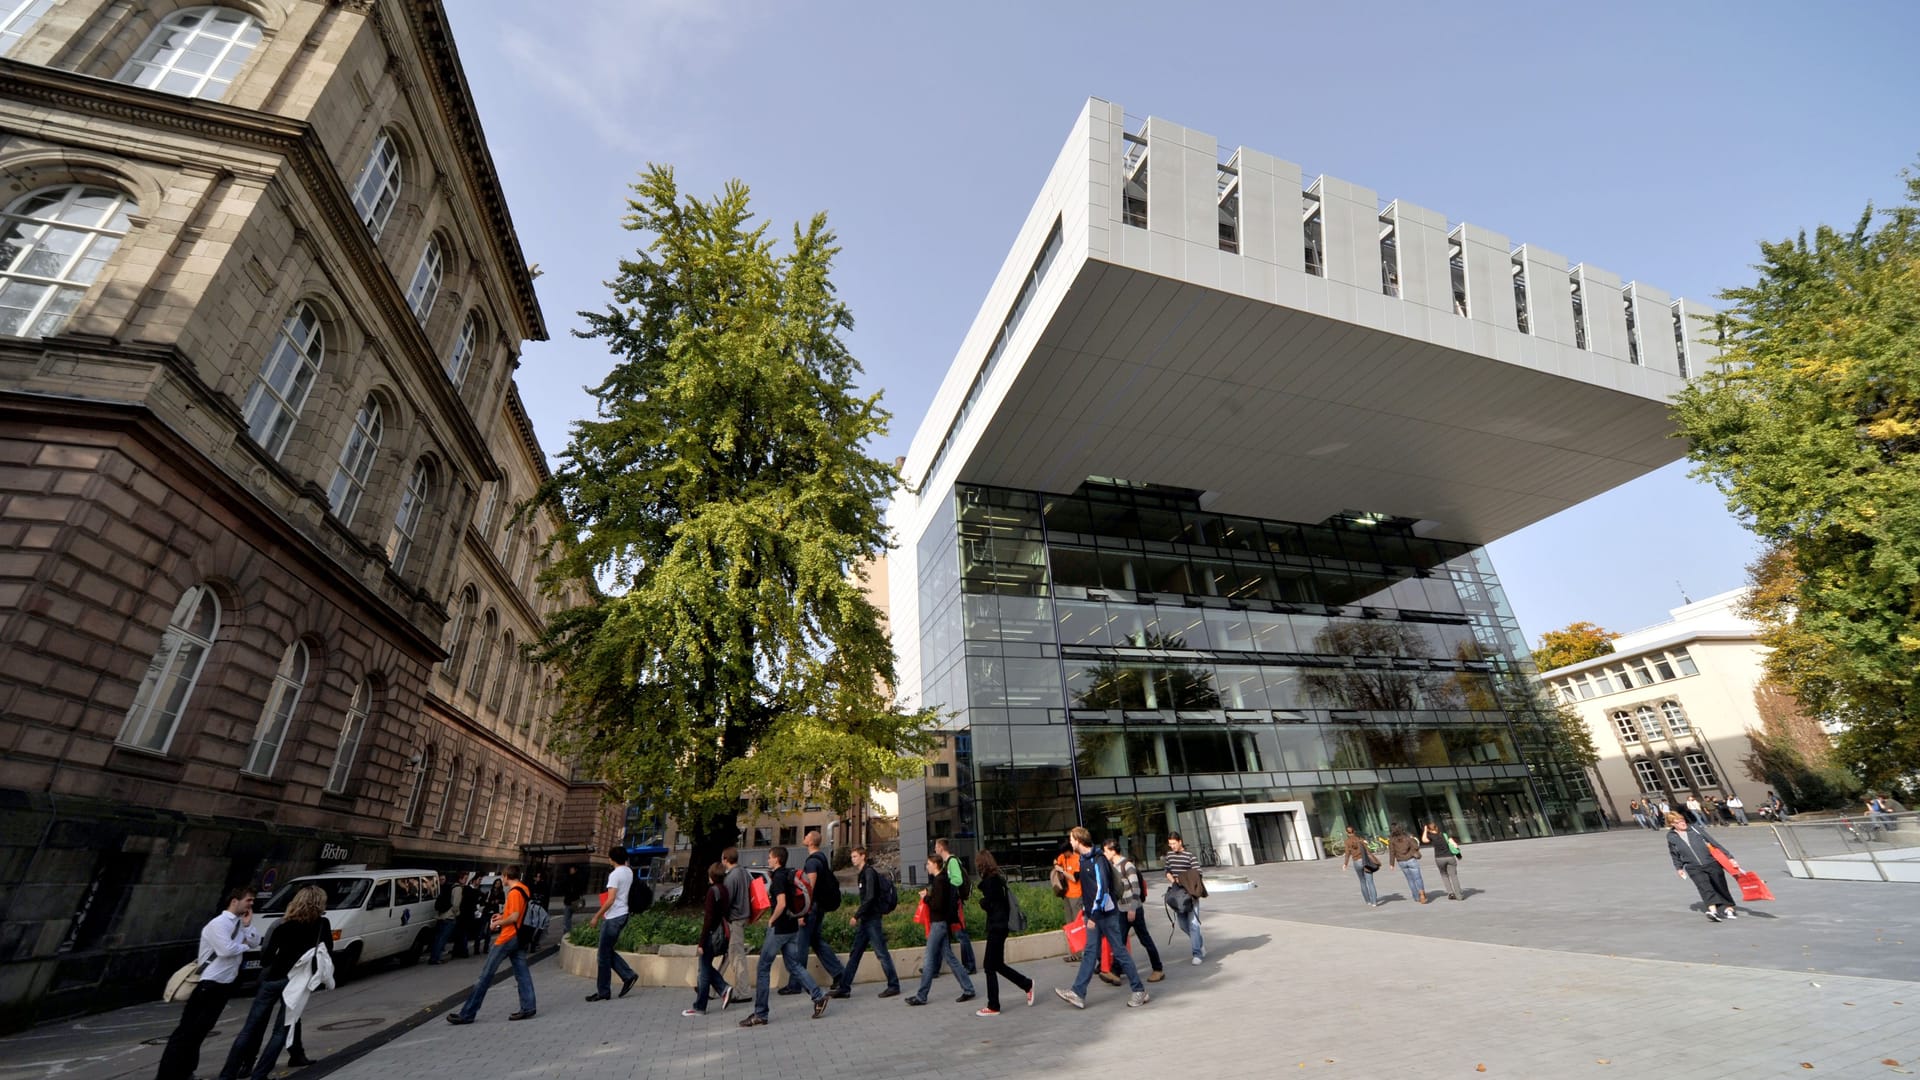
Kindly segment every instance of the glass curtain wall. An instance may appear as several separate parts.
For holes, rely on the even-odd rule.
[[[1171,830],[1216,863],[1251,862],[1255,853],[1215,843],[1209,823],[1248,803],[1302,802],[1315,845],[1353,826],[1383,836],[1393,821],[1438,820],[1468,842],[1583,829],[1582,788],[1538,687],[1522,634],[1482,549],[1413,535],[1407,522],[1369,517],[1311,525],[1208,514],[1193,493],[1114,482],[1059,495],[962,485],[919,544],[924,700],[954,714],[953,796],[937,801],[929,780],[929,832],[992,849],[1004,864],[1044,868],[1074,823],[1123,840],[1157,866]]]

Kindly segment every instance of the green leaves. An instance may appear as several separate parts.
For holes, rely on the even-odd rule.
[[[604,341],[616,362],[598,386],[596,416],[576,422],[560,468],[532,503],[558,511],[573,527],[556,543],[550,581],[592,579],[606,590],[589,605],[552,619],[539,654],[567,672],[562,743],[622,797],[637,796],[701,833],[729,831],[743,797],[772,802],[804,792],[842,812],[864,799],[872,784],[918,773],[928,715],[902,713],[892,705],[892,651],[878,610],[865,594],[858,571],[888,547],[881,507],[898,476],[865,449],[887,426],[878,398],[853,392],[860,367],[838,336],[853,323],[830,282],[835,240],[822,215],[797,228],[783,252],[753,220],[746,186],[734,181],[710,201],[682,195],[670,170],[655,166],[636,184],[624,225],[644,238],[639,251],[619,265],[605,310],[585,313],[583,336]]]
[[[1811,711],[1853,724],[1841,741],[1842,758],[1872,784],[1920,767],[1920,717],[1916,716],[1915,660],[1920,660],[1920,458],[1920,208],[1920,177],[1908,175],[1909,202],[1877,216],[1870,208],[1847,233],[1824,227],[1789,241],[1762,244],[1759,281],[1723,294],[1733,305],[1721,321],[1728,340],[1721,361],[1678,395],[1674,411],[1699,475],[1710,479],[1727,495],[1729,506],[1770,544],[1754,575],[1760,591],[1753,609],[1767,626],[1771,669]]]

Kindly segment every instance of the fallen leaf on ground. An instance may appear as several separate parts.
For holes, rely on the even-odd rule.
[[[1596,1064],[1605,1065],[1611,1064],[1610,1059],[1606,1059],[1596,1059],[1595,1062]]]
[[[1854,1006],[1855,1003],[1851,1002],[1843,1002],[1843,1005],[1850,1007]]]
[[[1898,1066],[1902,1063],[1895,1059],[1888,1058],[1890,1059],[1882,1059],[1881,1064],[1888,1066]]]
[[[1810,1062],[1801,1062],[1799,1066],[1803,1069],[1811,1070],[1816,1067]]]
[[[1487,1066],[1483,1063],[1476,1065],[1476,1072],[1480,1072],[1483,1073],[1487,1071]]]

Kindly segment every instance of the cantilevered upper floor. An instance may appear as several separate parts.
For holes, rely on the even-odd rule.
[[[934,498],[957,480],[1065,493],[1095,475],[1206,491],[1211,509],[1309,522],[1350,511],[1419,519],[1423,533],[1485,543],[1681,457],[1666,404],[1715,353],[1706,308],[1563,256],[1329,176],[1304,181],[1299,166],[1245,147],[1224,155],[1213,137],[1153,117],[1131,131],[1119,105],[1089,100],[913,441],[904,472],[918,493]]]

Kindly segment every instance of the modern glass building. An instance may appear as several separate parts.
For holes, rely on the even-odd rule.
[[[1223,158],[1211,137],[1154,119],[1132,126],[1117,106],[1089,101],[913,444],[892,518],[903,547],[890,562],[890,600],[904,697],[941,708],[948,731],[943,754],[901,792],[903,869],[935,835],[1032,867],[1048,861],[1078,822],[1157,860],[1170,830],[1222,865],[1320,857],[1349,824],[1377,834],[1396,821],[1439,820],[1474,842],[1585,829],[1599,809],[1581,769],[1569,761],[1483,544],[1679,457],[1664,402],[1709,356],[1688,303],[1541,251],[1324,176],[1301,188],[1298,167],[1242,148]]]

